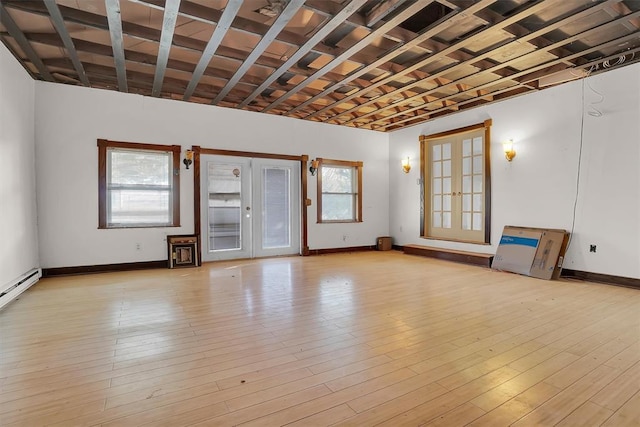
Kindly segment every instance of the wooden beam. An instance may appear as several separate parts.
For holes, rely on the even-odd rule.
[[[159,45],[152,93],[155,98],[160,94],[167,66],[178,14],[180,6],[181,0],[167,0],[165,4],[161,37]]]
[[[36,68],[44,80],[52,82],[54,80],[50,73],[23,33],[4,7],[2,3],[0,3],[0,21],[5,27],[9,33],[27,56],[30,61]]]
[[[403,4],[407,0],[385,0],[376,5],[373,9],[366,14],[366,26],[371,27],[379,21],[384,18]]]
[[[311,76],[302,81],[292,89],[266,107],[263,112],[269,111],[289,98],[311,83],[317,80],[325,74],[330,71],[343,62],[351,57],[354,53],[358,52],[368,46],[369,44],[392,28],[396,26],[425,7],[427,3],[421,2],[416,2],[408,7],[386,23],[370,33],[340,55],[335,58]],[[433,0],[427,0],[429,3]]]
[[[105,7],[106,9],[114,61],[118,80],[118,87],[121,92],[128,92],[125,60],[124,51],[124,47],[121,16],[120,5],[119,0],[105,0]]]
[[[237,107],[241,108],[247,105],[267,88],[272,83],[289,69],[315,46],[319,43],[336,28],[341,25],[346,18],[358,10],[367,0],[353,0],[339,12],[319,30],[302,46],[279,68],[275,71],[245,100]]]
[[[336,90],[343,85],[348,83],[360,77],[386,63],[392,59],[436,35],[457,21],[455,16],[458,11],[454,11],[434,23],[426,30],[408,42],[400,44],[395,48],[375,61],[361,68],[347,76],[339,82],[323,90],[322,92],[300,104],[289,112],[290,113],[298,111],[328,94]],[[369,86],[376,84],[379,86],[389,83],[392,79],[394,73],[383,74],[379,79],[374,79]],[[309,116],[316,116],[330,110],[328,106]],[[484,2],[492,2],[496,0],[484,0],[478,4],[484,4]]]
[[[503,48],[513,45],[517,45],[554,30],[574,21],[585,18],[603,7],[610,2],[614,2],[618,0],[608,0],[605,2],[591,5],[579,12],[570,15],[518,39],[512,41]],[[563,44],[567,44],[574,39],[578,40],[585,32],[572,37],[571,39],[562,40],[558,42],[541,49],[526,53],[520,56],[481,71],[481,73],[490,73],[494,71],[502,69],[530,55],[535,55],[545,51],[550,50]],[[456,68],[472,64],[491,55],[491,51],[487,51],[473,59],[462,62],[454,66],[448,66],[434,73],[425,80],[414,82],[399,89],[391,94],[398,93],[407,88],[427,82],[431,79],[450,73]],[[467,77],[463,77],[446,84],[427,91],[419,95],[432,94],[449,86],[459,83]],[[514,75],[509,76],[489,83],[478,88],[487,87],[498,82],[512,79]],[[409,102],[419,97],[415,96],[407,99],[405,102]],[[604,25],[614,25],[612,21]],[[362,107],[366,106],[367,102],[360,106]],[[482,35],[484,31],[477,34]],[[521,74],[517,72],[516,76]]]
[[[283,11],[280,14],[267,33],[264,35],[233,76],[212,102],[212,105],[215,105],[221,101],[241,79],[241,78],[269,46],[280,32],[284,29],[289,22],[294,16],[305,0],[290,0]]]
[[[200,59],[195,69],[191,80],[188,85],[183,98],[184,101],[188,101],[198,84],[204,72],[230,27],[244,0],[229,0],[226,6],[221,18],[204,50]]]
[[[62,40],[69,56],[75,68],[81,82],[86,86],[90,86],[90,84],[71,38],[66,28],[64,21],[56,3],[55,0],[44,0],[45,5],[49,13],[51,21]]]

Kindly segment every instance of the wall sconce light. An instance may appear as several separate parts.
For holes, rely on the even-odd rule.
[[[314,159],[315,160],[311,160],[309,170],[312,176],[315,176],[317,170],[319,165],[319,161]]]
[[[410,172],[411,168],[410,161],[410,157],[406,157],[406,159],[403,159],[402,162],[402,168],[405,174],[407,174]]]
[[[514,144],[512,138],[508,141],[503,143],[503,148],[505,153],[505,157],[510,163],[516,155],[516,152],[514,148]]]
[[[186,150],[185,153],[185,157],[183,161],[186,167],[186,169],[189,169],[189,167],[192,163],[193,155],[193,151],[191,150]]]

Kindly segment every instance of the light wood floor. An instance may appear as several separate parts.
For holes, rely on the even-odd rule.
[[[591,283],[538,280],[481,268],[411,256],[391,251],[215,263],[199,268],[90,275],[42,280],[0,312],[0,426],[75,425],[133,426],[150,425],[374,426],[507,426],[611,426],[640,425],[640,291]]]

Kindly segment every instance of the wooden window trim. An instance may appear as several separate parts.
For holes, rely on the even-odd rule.
[[[317,177],[317,223],[327,224],[336,223],[358,223],[363,222],[362,215],[362,191],[363,187],[362,182],[362,175],[363,161],[348,161],[331,159],[315,158],[318,162]],[[356,169],[357,177],[357,189],[356,198],[357,202],[356,211],[356,220],[322,220],[322,165],[345,167],[353,167]]]
[[[490,244],[491,236],[491,184],[490,151],[491,133],[492,119],[488,119],[483,122],[452,130],[433,134],[419,136],[420,146],[420,181],[421,185],[420,198],[420,237],[425,239],[436,240],[443,240],[486,245]],[[426,149],[426,145],[430,140],[443,138],[449,136],[471,132],[480,129],[484,129],[484,148],[485,152],[484,159],[485,176],[484,213],[484,242],[437,238],[431,237],[426,235],[427,231],[425,225],[425,217],[430,206],[430,202],[427,202],[425,195],[427,177],[425,172],[427,159],[425,155]]]
[[[98,229],[105,229],[154,228],[176,227],[180,227],[180,160],[181,146],[177,145],[167,145],[113,141],[102,139],[97,139],[98,153]],[[137,150],[172,152],[172,165],[173,169],[172,178],[172,224],[168,225],[117,226],[109,226],[107,222],[107,148],[131,149]]]

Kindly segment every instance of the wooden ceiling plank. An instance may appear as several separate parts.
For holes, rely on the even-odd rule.
[[[423,32],[410,41],[397,47],[387,54],[370,64],[354,72],[347,76],[341,81],[325,89],[320,93],[314,97],[302,103],[290,112],[294,112],[299,110],[323,97],[327,94],[375,69],[401,54],[418,45],[424,41],[436,35],[444,29],[456,23],[459,18],[455,16],[459,11],[455,10],[441,19],[432,24]],[[373,83],[381,85],[390,82],[389,76],[385,76],[384,78]],[[493,2],[496,0],[484,0],[473,6],[473,8]],[[309,116],[316,116],[330,110],[326,108]]]
[[[451,53],[460,49],[473,42],[489,35],[497,30],[501,30],[518,21],[534,14],[538,12],[556,0],[541,0],[524,6],[519,12],[509,16],[501,21],[459,41],[450,45],[446,48],[431,55],[415,64],[403,71],[374,84],[371,88],[381,83],[386,83],[399,77],[447,56]],[[442,75],[445,71],[449,72],[449,69],[464,64],[469,64],[483,58],[473,58],[456,65],[451,66],[439,74]],[[426,83],[422,79],[408,84],[397,90],[397,92],[408,89],[421,83]],[[487,51],[484,57],[490,56],[491,51]],[[392,91],[388,96],[395,95]],[[433,79],[434,75],[427,78]],[[351,95],[356,96],[357,94]]]
[[[127,84],[126,67],[124,53],[124,47],[122,26],[120,6],[119,0],[105,0],[105,7],[106,9],[114,61],[116,70],[119,90],[122,92],[128,92]]]
[[[424,2],[418,2],[414,3],[378,28],[370,33],[340,55],[335,58],[312,75],[297,85],[292,89],[270,104],[262,111],[266,112],[275,107],[299,91],[304,87],[317,80],[325,74],[349,58],[355,53],[366,47],[377,38],[408,18],[416,13],[434,0],[424,0]]]
[[[210,104],[215,105],[222,101],[225,97],[240,80],[241,78],[270,45],[276,37],[286,26],[294,16],[305,0],[290,0],[283,11],[279,15],[266,34],[261,39],[252,51],[238,69],[234,75]]]
[[[67,52],[76,69],[79,78],[83,85],[90,86],[90,83],[84,70],[70,36],[66,28],[64,21],[56,3],[55,0],[44,0],[44,3],[49,13],[51,21],[59,35],[63,41]]]
[[[513,43],[518,44],[547,33],[576,20],[581,19],[604,7],[610,3],[614,3],[619,0],[608,0],[605,2],[592,5],[586,9],[551,23],[540,29],[511,42],[504,46],[509,46]],[[565,44],[565,40],[563,40],[539,50],[527,53],[503,63],[500,63],[488,69],[480,71],[483,73],[490,73],[496,70],[505,68],[527,56],[552,49],[562,44]],[[476,58],[458,64],[452,67],[447,67],[433,74],[427,78],[417,83],[421,84],[427,82],[435,77],[452,72],[452,69],[477,63],[477,59],[482,59],[490,56],[491,51],[477,56]],[[438,87],[424,93],[429,94],[433,93],[448,86],[462,81],[466,77],[462,77],[442,87]],[[396,91],[398,93],[409,86],[414,86],[416,83],[412,83]],[[406,99],[406,101],[411,101],[419,98],[417,96]],[[391,96],[395,94],[394,92],[384,96]],[[581,37],[582,33],[573,37]],[[366,106],[367,102],[361,105]]]
[[[222,11],[189,1],[183,0],[178,15],[204,23],[214,25],[221,19]],[[247,19],[240,16],[235,17],[233,30],[260,38],[261,38],[269,31],[269,25]],[[304,37],[289,31],[283,30],[276,37],[277,41],[291,47],[297,47],[305,44],[306,40]],[[333,57],[336,55],[335,48],[321,44],[317,44],[311,51],[326,55]],[[164,0],[133,0],[139,3],[144,4],[159,9],[163,9]]]
[[[242,0],[229,0],[226,6],[221,18],[204,50],[200,59],[193,73],[192,78],[188,85],[183,98],[184,102],[188,100],[195,90],[205,70],[210,62],[222,40],[229,29],[243,2]]]
[[[152,95],[157,98],[160,95],[169,57],[171,47],[180,6],[181,0],[167,0],[165,4],[161,37],[158,50]]]
[[[391,13],[404,3],[407,0],[383,0],[382,2],[377,4],[366,16],[366,26],[371,27]]]
[[[473,99],[457,103],[461,105],[465,105],[470,102],[479,98],[485,98],[489,97],[494,98],[498,95],[516,87],[524,88],[535,91],[535,87],[531,87],[530,83],[537,80],[540,76],[534,73],[536,71],[546,69],[554,65],[562,63],[563,59],[561,58],[518,73],[517,77],[521,75],[526,76],[522,81],[515,85],[508,88],[490,92],[482,90],[506,79],[502,79],[475,87],[471,89],[480,92]],[[590,48],[572,55],[570,57],[577,57],[616,45],[620,42],[640,38],[639,34],[631,34],[621,39],[616,39]],[[449,99],[461,95],[457,93],[436,100],[406,111],[414,110],[413,111],[424,108],[441,100]],[[616,54],[606,58],[602,58],[582,65],[581,68],[587,68],[607,59],[611,60],[617,58],[620,54]],[[390,119],[398,115],[389,115]],[[635,50],[640,52],[640,47]]]
[[[36,68],[44,80],[52,82],[54,79],[23,33],[4,7],[2,3],[0,3],[0,21],[5,27],[10,35],[16,42],[30,61]]]
[[[300,59],[310,51],[315,46],[319,43],[336,28],[342,24],[344,20],[357,11],[367,0],[353,0],[339,12],[310,38],[306,43],[302,46],[279,68],[268,77],[263,84],[258,87],[253,93],[237,107],[242,108],[247,105],[268,87],[272,83],[288,70]]]
[[[419,43],[436,35],[460,20],[488,6],[497,0],[481,0],[465,9],[452,12],[459,13],[459,16],[453,16],[446,19],[449,15],[433,24],[430,29],[422,33],[414,40]],[[435,59],[433,55],[429,55],[426,59],[401,71],[396,71],[395,73],[375,82],[370,88],[373,89],[381,85],[394,81],[396,77],[406,75],[417,70]],[[445,56],[449,53],[452,53],[456,50],[451,48],[456,45],[447,45],[435,55],[439,57]],[[392,51],[389,55],[396,56],[406,50],[405,46],[413,47],[413,41],[406,44],[396,51]],[[358,77],[371,69],[357,71],[354,75]],[[390,59],[387,54],[379,60],[381,61]],[[379,62],[377,62],[366,68],[368,68]],[[333,89],[329,88],[326,91]],[[355,94],[352,96],[359,96]]]

